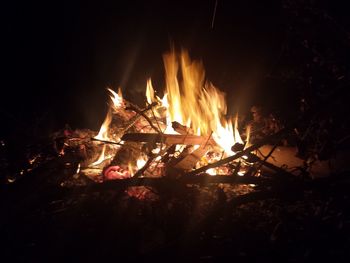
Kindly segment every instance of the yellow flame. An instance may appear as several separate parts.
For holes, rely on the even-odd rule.
[[[242,140],[238,130],[238,115],[236,115],[234,127],[234,130],[235,134],[234,132],[235,143],[238,143],[243,144],[243,140]]]
[[[164,133],[173,134],[177,133],[172,127],[172,122],[176,121],[184,126],[191,127],[195,134],[205,136],[211,136],[227,155],[232,155],[231,147],[236,143],[243,143],[238,130],[238,115],[234,121],[234,126],[231,119],[226,118],[227,108],[225,98],[225,94],[219,90],[211,83],[206,81],[204,68],[202,62],[189,59],[188,52],[184,51],[177,55],[174,50],[163,56],[165,71],[165,88],[164,95],[162,99],[155,95],[154,89],[150,78],[147,82],[146,93],[147,103],[150,104],[156,102],[162,107],[162,111],[156,112],[166,118],[166,128]],[[111,108],[117,111],[126,106],[120,89],[117,93],[110,89],[108,89],[112,103]],[[112,120],[112,111],[110,110],[105,119],[98,134],[95,138],[105,140],[109,140],[109,127]],[[129,170],[132,174],[146,163],[145,158],[141,158],[134,167],[129,166]],[[100,158],[94,164],[101,162],[106,158],[105,154],[106,146],[104,146]],[[247,132],[247,140],[249,140],[249,135]],[[211,173],[215,172],[210,170]]]
[[[104,121],[102,124],[98,134],[94,137],[95,139],[104,140],[111,140],[111,138],[109,135],[109,127],[111,123],[112,119],[112,113],[111,109],[109,109],[106,116]],[[112,103],[111,107],[115,110],[116,110],[124,106],[123,101],[122,93],[120,88],[118,89],[118,93],[114,92],[113,90],[108,88],[107,90],[111,93],[110,98],[112,102]],[[107,146],[105,145],[104,145],[101,153],[98,159],[94,162],[89,165],[91,166],[95,166],[100,164],[105,160],[110,158],[113,156],[107,156],[106,154],[106,150]]]
[[[101,153],[98,159],[94,162],[89,165],[90,166],[95,166],[101,164],[105,159],[105,157],[106,145],[104,145]]]
[[[136,164],[136,166],[134,165],[130,162],[128,164],[128,170],[132,177],[133,176],[134,176],[136,172],[142,168],[143,168],[146,163],[148,158],[146,157],[148,156],[142,155],[137,159]]]
[[[236,116],[234,128],[231,120],[224,118],[227,111],[227,106],[225,100],[225,94],[214,87],[212,83],[205,81],[205,73],[202,62],[192,61],[186,51],[182,51],[179,57],[173,50],[163,56],[165,71],[165,81],[166,79],[165,94],[162,100],[155,98],[153,88],[150,79],[147,83],[146,95],[148,103],[157,101],[167,109],[166,118],[167,127],[164,133],[177,133],[171,128],[171,123],[175,121],[181,124],[192,128],[197,135],[208,135],[211,133],[217,144],[228,154],[233,154],[231,148],[236,142],[243,143],[238,130],[238,119]],[[181,72],[182,81],[177,77]]]
[[[136,163],[137,168],[140,169],[145,165],[147,161],[147,157],[143,156],[142,156],[140,157],[139,157]]]
[[[213,168],[209,168],[211,169],[207,169],[206,172],[208,174],[212,176],[215,176],[217,174],[215,169]]]
[[[108,88],[107,90],[111,93],[110,98],[113,104],[112,107],[115,109],[119,109],[117,108],[123,107],[123,100],[122,93],[120,88],[118,88],[118,93],[117,93],[111,89]]]
[[[251,129],[251,125],[248,125],[246,128],[246,141],[245,148],[249,147],[250,145],[250,139]]]
[[[155,94],[152,84],[151,79],[148,79],[147,81],[146,92],[146,96],[148,104],[153,104],[151,103],[156,101]]]
[[[245,171],[240,171],[236,174],[239,176],[244,176],[245,175]]]
[[[171,121],[176,121],[184,125],[183,118],[181,101],[180,89],[177,77],[178,67],[178,63],[174,52],[163,55],[166,77],[166,88],[167,100],[169,116]]]
[[[102,125],[101,126],[100,130],[97,136],[93,137],[100,140],[108,140],[109,138],[108,134],[109,130],[109,126],[112,120],[112,115],[111,111],[108,111],[108,112]]]

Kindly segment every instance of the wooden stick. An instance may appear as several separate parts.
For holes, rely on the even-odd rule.
[[[99,139],[93,137],[89,139],[93,140],[91,141],[96,141],[107,144],[119,145],[121,146],[124,145],[118,142],[109,141],[105,140]]]
[[[156,156],[157,155],[154,155],[148,159],[144,166],[137,171],[134,176],[134,178],[138,178],[139,177],[147,170],[149,166],[152,162]]]
[[[129,104],[129,108],[137,113],[146,119],[147,121],[154,130],[157,131],[158,134],[160,134],[162,133],[159,128],[154,125],[151,120],[145,113],[147,111],[152,108],[152,107],[156,105],[156,104],[153,103],[149,105],[146,109],[142,110],[140,110],[137,106],[130,103]]]
[[[208,140],[207,137],[192,135],[179,135],[167,134],[145,133],[127,133],[122,136],[121,140],[125,141],[144,142],[161,142],[165,143],[169,145],[177,144],[190,145],[201,145],[207,141],[207,139],[209,143],[207,144],[216,145],[215,141],[212,138]]]
[[[257,172],[262,166],[263,165],[266,163],[267,163],[268,158],[270,157],[277,147],[277,142],[270,151],[264,158],[265,159],[261,160],[260,164],[259,164],[254,173],[253,175],[254,177]]]
[[[175,121],[173,122],[172,123],[172,127],[174,130],[180,134],[184,135],[189,134],[193,134],[193,130],[190,128],[186,126],[182,125],[179,123]]]
[[[212,134],[210,134],[207,138],[205,142],[197,149],[180,160],[174,165],[174,168],[182,170],[189,170],[193,168],[196,164],[208,151],[210,147],[209,148],[208,143],[210,139]]]

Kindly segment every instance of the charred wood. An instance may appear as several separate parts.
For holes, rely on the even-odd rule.
[[[193,134],[193,130],[192,129],[181,124],[175,121],[173,122],[172,123],[172,127],[174,130],[180,134],[184,135],[189,134]]]
[[[129,134],[124,134],[121,139],[121,140],[125,141],[142,142],[155,142],[164,143],[170,145],[176,144],[189,145],[201,145],[207,141],[207,138],[201,136],[191,135],[181,135],[165,134],[143,133],[127,133]],[[215,141],[213,139],[209,139],[208,144],[212,145],[216,145]]]
[[[136,166],[137,159],[140,157],[141,153],[141,145],[137,143],[133,142],[126,142],[119,150],[114,157],[111,163],[111,165],[117,165],[126,168],[131,164],[131,165]]]

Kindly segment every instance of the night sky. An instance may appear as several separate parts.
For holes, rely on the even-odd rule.
[[[4,123],[16,127],[26,127],[34,124],[39,126],[39,130],[53,131],[69,123],[73,128],[83,128],[98,129],[106,111],[107,93],[105,88],[109,86],[115,89],[120,85],[127,99],[141,104],[147,78],[152,77],[156,89],[162,90],[163,73],[162,54],[169,50],[170,43],[174,43],[176,48],[187,48],[192,58],[203,59],[208,79],[227,93],[230,110],[245,109],[255,102],[261,94],[273,96],[268,90],[262,92],[262,81],[276,66],[286,40],[286,32],[287,22],[284,15],[282,1],[262,1],[254,0],[238,1],[218,0],[214,28],[211,27],[215,1],[115,1],[107,3],[100,1],[93,3],[75,3],[60,1],[54,4],[49,1],[42,3],[19,2],[6,4],[2,8],[2,55],[5,68],[2,84],[1,109],[1,117]],[[345,27],[348,26],[344,7],[324,1],[319,1],[338,17]]]

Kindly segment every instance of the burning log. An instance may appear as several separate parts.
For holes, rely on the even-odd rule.
[[[114,157],[111,163],[110,162],[110,166],[118,166],[123,168],[124,169],[129,170],[128,167],[131,166],[136,167],[137,160],[138,160],[141,154],[141,145],[134,142],[126,142],[119,150]]]
[[[168,164],[166,172],[167,176],[173,176],[178,177],[183,171],[187,171],[193,168],[196,164],[208,151],[210,147],[207,142],[210,140],[211,136],[209,136],[204,144],[199,147],[199,148],[188,154],[184,156],[177,159],[175,159]]]
[[[177,163],[174,167],[177,169],[184,170],[188,170],[192,169],[195,165],[204,155],[208,150],[210,148],[207,146],[202,146],[195,150],[191,153],[186,156],[178,162]]]
[[[209,149],[210,145],[208,145],[209,140],[211,139],[211,135],[209,136],[208,136],[205,143],[201,145],[198,149],[195,150],[191,153],[186,156],[174,165],[175,169],[185,170],[189,170],[193,168],[196,164],[206,153]]]
[[[212,138],[208,140],[207,138],[201,136],[191,135],[183,135],[165,134],[143,133],[127,133],[129,134],[124,134],[121,139],[121,140],[125,141],[140,142],[153,142],[164,143],[168,145],[178,144],[187,145],[201,145],[204,143],[206,143],[210,145],[216,145],[216,143]]]
[[[190,128],[180,124],[181,123],[179,123],[175,121],[173,122],[172,123],[172,128],[177,132],[180,134],[184,135],[189,134],[193,134],[193,130]]]
[[[120,145],[124,145],[118,142],[109,141],[105,140],[99,139],[93,137],[92,136],[91,141],[95,141],[100,142],[105,144]]]

